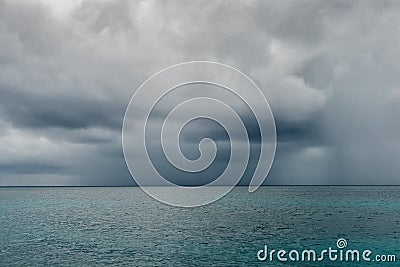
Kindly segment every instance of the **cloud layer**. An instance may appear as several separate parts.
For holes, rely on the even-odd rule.
[[[260,87],[268,99],[277,122],[278,142],[276,159],[266,184],[400,184],[400,125],[397,118],[400,113],[399,63],[400,53],[400,4],[396,1],[220,1],[201,2],[181,1],[44,1],[0,0],[0,185],[128,185],[133,184],[124,162],[121,145],[121,128],[125,109],[136,88],[149,76],[167,66],[190,60],[210,60],[232,65],[249,75]]]

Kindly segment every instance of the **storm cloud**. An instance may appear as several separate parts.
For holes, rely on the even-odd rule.
[[[191,60],[208,60],[228,64],[242,71],[252,78],[262,90],[268,100],[276,120],[278,142],[276,158],[266,184],[400,184],[400,125],[397,120],[400,113],[400,62],[400,3],[396,1],[128,1],[119,0],[56,1],[0,0],[0,185],[134,185],[123,159],[121,143],[121,128],[125,110],[136,88],[151,75],[168,66]],[[190,138],[193,133],[211,134],[221,139],[226,138],[214,127],[198,126],[198,130],[189,128],[183,139],[189,145],[184,149],[189,157],[197,155]],[[230,147],[222,145],[222,153]]]

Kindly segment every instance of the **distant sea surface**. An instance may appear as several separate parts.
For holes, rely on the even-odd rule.
[[[395,254],[400,259],[400,187],[333,187],[312,186],[278,187],[261,187],[256,193],[248,193],[247,187],[238,187],[219,201],[199,208],[177,208],[162,204],[146,195],[140,188],[85,187],[37,188],[0,188],[0,266],[135,266],[278,266],[278,262],[259,262],[256,253],[266,245],[272,249],[310,249],[321,250],[329,247],[336,248],[336,240],[343,237],[348,241],[348,248],[367,249],[380,254]],[[399,266],[399,261],[395,264],[387,263],[375,264],[371,262],[366,266]],[[325,262],[319,266],[339,266],[339,262]],[[304,263],[298,265],[307,266],[317,265]]]

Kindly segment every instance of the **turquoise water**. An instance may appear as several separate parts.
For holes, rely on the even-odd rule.
[[[149,197],[138,188],[0,188],[0,266],[36,266],[40,265],[85,266],[115,265],[120,266],[277,266],[279,262],[259,262],[256,253],[266,245],[272,249],[311,249],[320,250],[335,247],[337,238],[347,238],[349,248],[371,249],[374,254],[395,254],[400,259],[400,187],[263,187],[254,193],[248,193],[246,187],[238,187],[219,201],[203,207],[190,209],[171,207],[160,203]],[[397,266],[393,263],[364,263],[358,266]],[[319,266],[339,266],[339,262],[322,262]],[[318,263],[297,263],[303,266],[314,266]]]

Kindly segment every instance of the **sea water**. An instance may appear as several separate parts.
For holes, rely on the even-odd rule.
[[[256,253],[266,245],[272,249],[298,250],[309,249],[320,251],[329,247],[336,248],[336,241],[340,238],[346,239],[349,248],[364,250],[369,249],[375,253],[397,255],[398,263],[379,263],[369,262],[367,266],[397,266],[400,262],[400,187],[378,187],[298,186],[290,187],[262,187],[254,193],[249,193],[246,187],[238,187],[217,202],[199,208],[177,208],[160,203],[145,194],[139,187],[68,187],[0,188],[0,266],[103,266],[275,266],[279,265],[324,266],[338,266],[343,263],[326,261],[310,263],[298,262],[281,263],[277,261],[259,261]],[[365,262],[357,265],[365,266]]]

